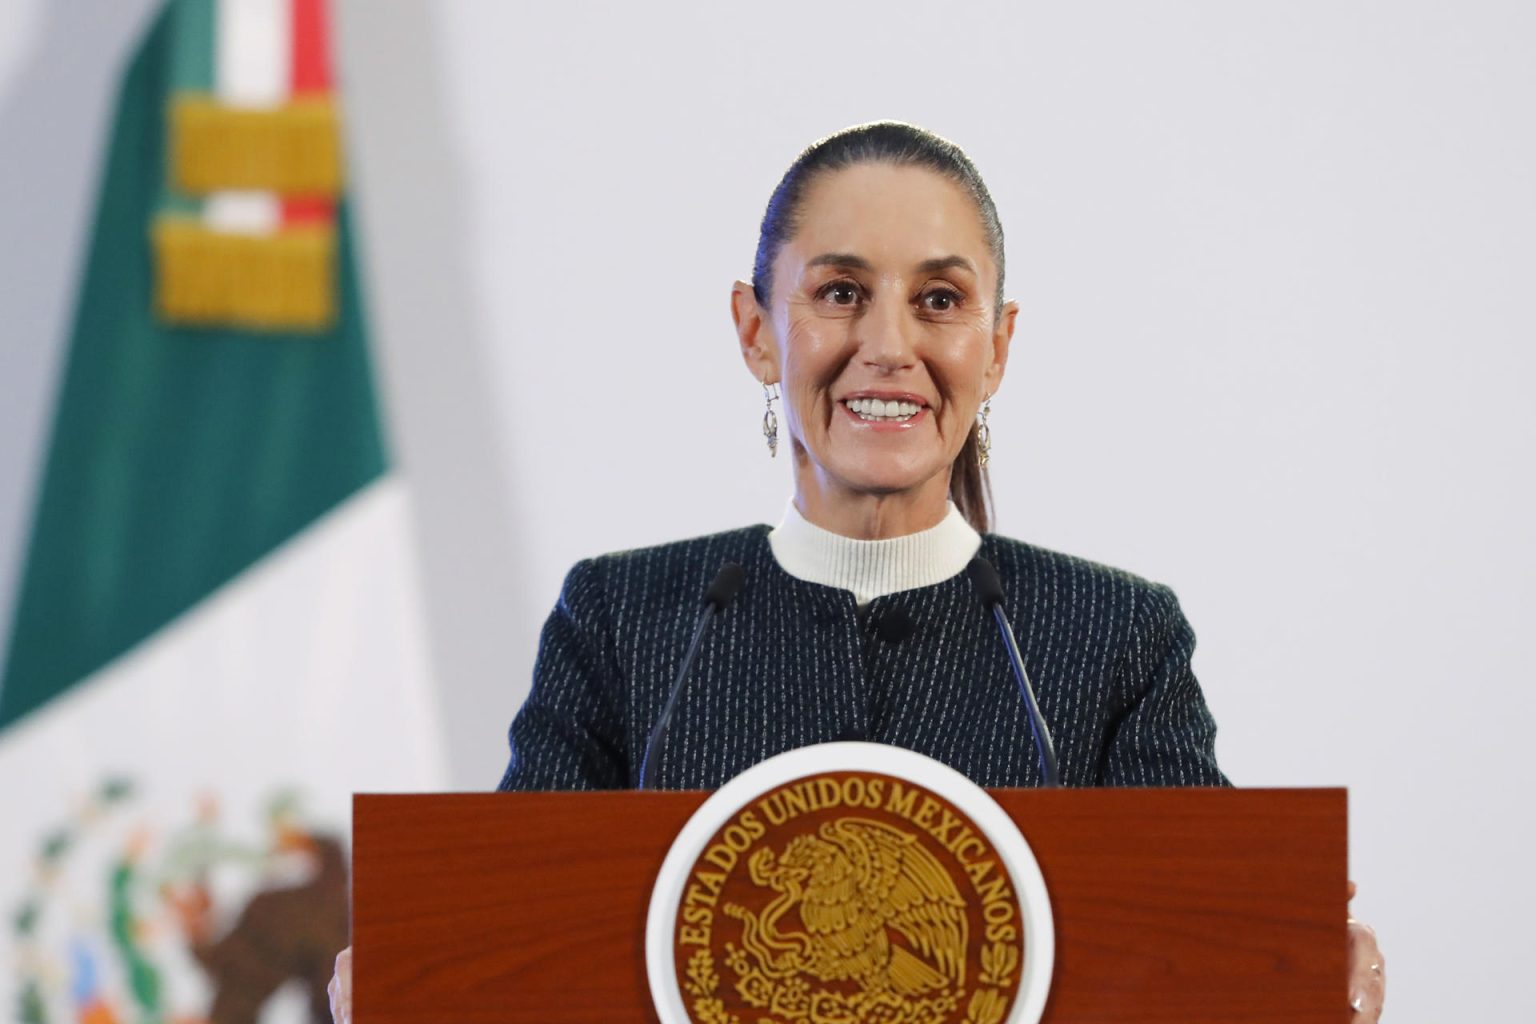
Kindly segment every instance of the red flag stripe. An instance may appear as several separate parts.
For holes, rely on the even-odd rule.
[[[326,0],[292,0],[291,94],[296,98],[306,94],[331,92],[332,87],[329,48],[329,20]],[[285,225],[329,222],[333,215],[332,203],[324,198],[290,198],[282,201],[282,220]]]
[[[326,0],[292,0],[292,93],[296,96],[309,92],[327,92],[333,88],[329,53],[329,16]]]

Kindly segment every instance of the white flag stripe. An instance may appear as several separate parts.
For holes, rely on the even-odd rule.
[[[216,94],[221,102],[234,106],[273,107],[286,101],[290,94],[292,58],[292,0],[217,0],[214,61]],[[243,234],[274,234],[281,225],[282,210],[280,198],[274,193],[257,191],[221,191],[210,194],[203,206],[202,221],[214,230]]]
[[[132,812],[161,843],[167,827],[188,821],[204,796],[216,797],[232,827],[260,833],[259,811],[276,790],[289,786],[300,791],[306,818],[335,835],[348,835],[353,791],[431,791],[445,786],[446,770],[416,570],[410,544],[410,509],[404,483],[391,475],[363,490],[154,637],[39,711],[8,728],[0,739],[0,806],[6,841],[0,844],[0,905],[14,911],[33,883],[36,858],[46,837],[71,818],[106,778],[125,776],[139,789]],[[0,1006],[14,1007],[16,974],[0,970]],[[94,890],[78,895],[98,913],[104,897]],[[72,913],[67,906],[49,906],[48,917]]]
[[[264,235],[275,233],[281,225],[282,209],[280,198],[276,193],[264,191],[218,191],[209,194],[202,207],[202,218],[205,225],[212,229],[230,233]]]
[[[215,71],[216,93],[223,102],[241,106],[269,107],[285,102],[290,92],[292,49],[291,0],[218,0],[215,37]]]

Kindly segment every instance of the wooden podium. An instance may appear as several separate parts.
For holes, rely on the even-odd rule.
[[[1341,1024],[1351,1018],[1346,996],[1346,792],[1339,790],[1100,790],[992,790],[991,795],[1018,824],[1040,864],[1054,911],[1057,955],[1045,1021],[1096,1024],[1139,1022],[1163,1024]],[[354,1007],[360,1024],[613,1024],[656,1021],[645,973],[644,929],[652,885],[672,840],[708,793],[605,792],[356,796],[354,804]]]

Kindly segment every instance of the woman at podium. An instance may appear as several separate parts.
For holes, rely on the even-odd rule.
[[[800,155],[775,189],[763,220],[751,282],[736,282],[730,298],[742,358],[762,390],[761,404],[743,413],[765,421],[763,458],[782,457],[792,466],[793,494],[778,523],[585,560],[572,570],[542,635],[531,694],[513,722],[504,789],[626,788],[637,784],[648,745],[656,786],[712,789],[776,752],[851,737],[909,748],[943,761],[983,786],[1032,786],[1045,781],[1005,644],[967,569],[979,557],[994,566],[1043,718],[1053,732],[1062,784],[1225,786],[1214,752],[1215,726],[1189,663],[1195,639],[1171,591],[1134,575],[988,533],[988,416],[1003,382],[1019,307],[1004,299],[1004,235],[992,198],[970,159],[952,143],[910,125],[888,122],[857,126],[817,142]],[[649,743],[690,643],[702,596],[724,564],[742,566],[740,587],[703,638],[677,696],[666,743]]]
[[[730,301],[741,354],[763,397],[749,415],[763,418],[764,458],[783,457],[792,467],[793,495],[777,523],[594,558],[573,567],[541,636],[531,693],[512,724],[504,790],[661,787],[710,789],[778,752],[819,742],[855,738],[913,749],[950,765],[984,787],[1041,785],[1053,769],[1072,786],[1215,786],[1228,784],[1214,757],[1215,725],[1190,665],[1195,638],[1171,590],[1135,575],[989,533],[988,416],[1003,382],[1019,307],[1004,298],[1004,233],[990,194],[972,162],[955,144],[908,124],[882,121],[837,132],[802,151],[777,185],[762,222],[751,280],[735,283]],[[1362,1020],[1378,1019],[1384,985],[1380,955],[1368,928],[1351,929],[1351,999]],[[1035,693],[1023,696],[994,609],[1018,627],[1018,655]],[[1031,722],[1037,717],[1054,738],[1054,766],[1039,751]]]

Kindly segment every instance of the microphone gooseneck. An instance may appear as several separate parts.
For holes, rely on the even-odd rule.
[[[738,563],[729,562],[722,565],[703,595],[703,605],[691,640],[660,716],[649,737],[641,763],[639,789],[653,789],[656,775],[656,754],[663,745],[677,704],[692,664],[696,658],[708,625],[735,597],[743,586],[745,575],[743,568]]]
[[[991,611],[1006,649],[1023,700],[1040,763],[1044,786],[1054,787],[1059,785],[1057,760],[1051,735],[1039,707],[1025,668],[1014,634],[1003,610],[1004,591],[994,566],[984,558],[977,557],[968,564],[968,572],[984,605]]]

